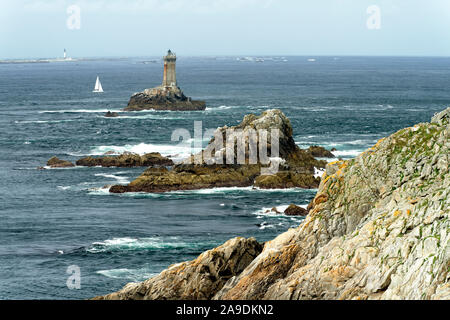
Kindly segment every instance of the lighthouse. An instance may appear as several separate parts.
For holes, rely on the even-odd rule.
[[[164,66],[163,81],[162,86],[167,88],[170,87],[175,87],[177,86],[176,79],[176,69],[175,71],[176,63],[176,55],[170,51],[169,49],[167,54],[164,58]]]

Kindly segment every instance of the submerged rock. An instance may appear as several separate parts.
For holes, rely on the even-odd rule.
[[[318,161],[310,154],[296,145],[292,137],[292,127],[289,120],[279,109],[264,111],[260,116],[252,115],[245,116],[242,122],[234,127],[222,127],[217,129],[215,137],[210,141],[206,149],[196,155],[190,157],[163,174],[156,175],[152,172],[147,171],[126,186],[115,186],[110,189],[112,193],[135,192],[161,192],[179,190],[188,190],[219,187],[246,187],[254,185],[261,188],[290,188],[294,187],[311,188],[318,188],[320,179],[314,177],[314,168],[324,168],[326,161]],[[221,137],[224,146],[228,143],[226,133],[229,129],[242,132],[244,136],[252,130],[259,130],[266,129],[269,133],[267,137],[269,147],[271,142],[270,129],[279,129],[279,158],[274,158],[270,161],[278,165],[278,172],[266,174],[263,170],[270,165],[249,164],[249,140],[245,140],[245,160],[244,164],[239,164],[235,145],[233,151],[232,164],[207,164],[206,155],[214,151],[217,159],[221,159],[223,163],[227,163],[227,149],[211,150],[215,144],[215,139]],[[255,148],[260,148],[258,142]]]
[[[93,167],[91,166],[114,167],[129,167],[152,166],[169,166],[173,165],[173,161],[170,159],[163,156],[159,153],[149,153],[142,155],[143,156],[133,153],[126,152],[122,154],[117,156],[88,157],[77,160],[76,164],[80,166],[86,166]]]
[[[201,281],[191,279],[205,279],[205,274],[212,275],[211,267],[199,267],[199,263],[187,262],[177,265],[142,283],[129,285],[117,293],[105,296],[109,298],[124,299],[145,297],[151,299],[159,298],[222,299],[433,299],[450,300],[449,276],[450,254],[450,207],[449,140],[450,134],[449,109],[435,116],[431,123],[423,123],[403,129],[384,139],[352,160],[332,162],[328,164],[317,193],[309,208],[309,213],[299,227],[292,229],[265,243],[262,252],[258,255],[240,272],[236,269],[235,275],[213,289],[202,290]],[[201,255],[196,261],[200,262],[217,251],[222,252],[226,244]],[[227,264],[225,259],[220,265]]]
[[[76,166],[74,164],[68,161],[59,159],[55,156],[54,156],[47,161],[47,166],[49,166],[52,168],[59,168],[72,167]]]
[[[217,248],[202,253],[199,257],[194,260],[173,265],[159,275],[152,278],[141,283],[129,283],[121,290],[107,295],[94,298],[96,300],[146,300],[150,299],[169,300],[202,300],[211,299],[223,286],[228,280],[242,272],[261,251],[263,246],[253,238],[246,239],[240,237],[229,240]]]
[[[290,204],[288,207],[288,208],[285,209],[284,214],[290,216],[305,216],[308,214],[308,210],[298,206],[294,204]]]

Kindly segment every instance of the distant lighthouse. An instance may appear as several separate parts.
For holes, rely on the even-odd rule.
[[[169,49],[167,54],[164,58],[164,66],[163,81],[162,86],[165,87],[175,87],[177,86],[176,77],[176,55],[170,51]]]
[[[65,47],[64,49],[64,53],[63,58],[66,59],[67,59],[67,55]]]

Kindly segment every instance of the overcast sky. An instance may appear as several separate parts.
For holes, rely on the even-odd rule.
[[[0,58],[32,58],[61,56],[63,48],[67,48],[69,55],[75,57],[112,56],[161,56],[169,48],[181,55],[357,55],[450,56],[450,0],[251,0],[34,0],[0,0]],[[77,8],[80,8],[80,20],[77,19]],[[75,10],[67,10],[72,5],[76,5]]]

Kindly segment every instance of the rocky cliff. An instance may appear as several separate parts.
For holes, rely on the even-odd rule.
[[[173,266],[159,275],[142,283],[131,284],[116,293],[101,297],[105,299],[210,299],[446,299],[450,299],[450,250],[449,195],[450,189],[449,160],[450,108],[434,116],[430,123],[423,123],[403,129],[384,139],[354,159],[347,161],[338,161],[328,164],[317,193],[310,206],[309,214],[299,227],[291,229],[265,244],[260,254],[256,248],[248,254],[242,266],[226,273],[230,279],[218,277],[216,261],[220,261],[218,265],[239,263],[252,240],[234,239],[217,248],[202,254],[196,260]],[[223,254],[231,251],[241,254]]]

